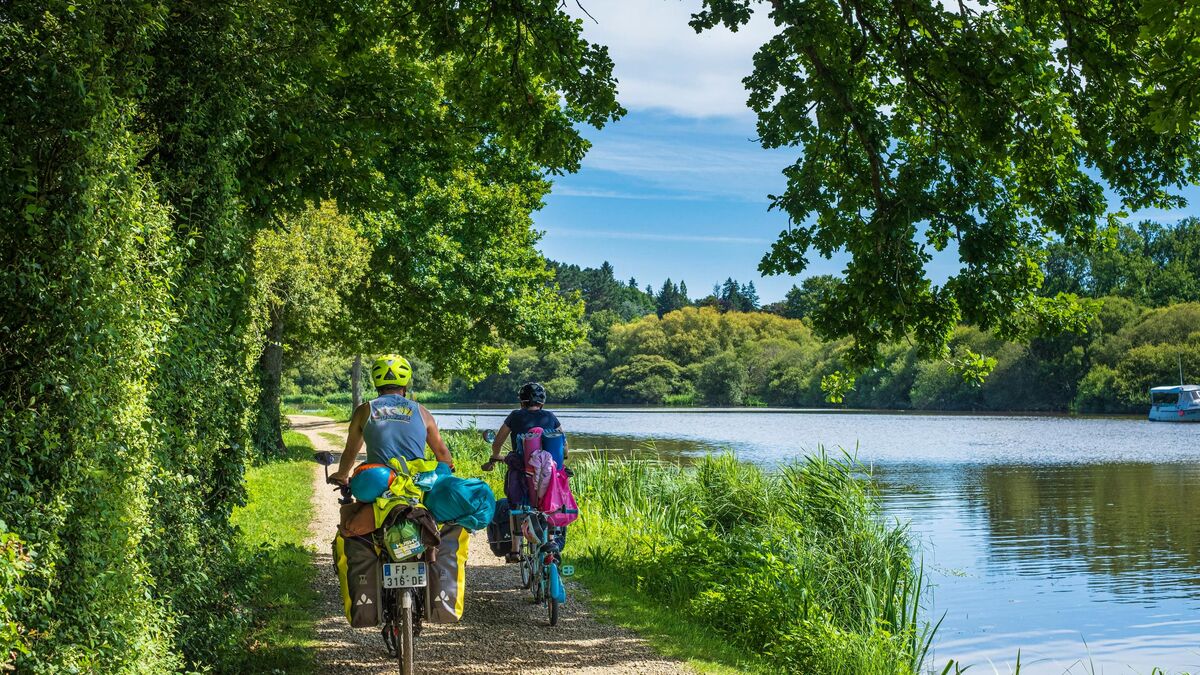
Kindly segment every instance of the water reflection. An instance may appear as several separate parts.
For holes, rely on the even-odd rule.
[[[664,438],[660,439],[635,439],[624,437],[581,434],[571,434],[571,454],[579,456],[622,458],[656,459],[684,465],[692,464],[699,457],[711,452],[724,452],[726,448],[700,441]]]
[[[1030,555],[1048,560],[1077,559],[1085,561],[1088,571],[1105,574],[1113,591],[1139,593],[1138,589],[1200,585],[1200,518],[1200,467],[1194,465],[1119,464],[1053,468],[1011,467],[985,467],[981,472],[981,484],[991,530],[993,558],[1000,564]]]
[[[1113,672],[1149,672],[1152,667],[1195,669],[1200,657],[1200,518],[1200,464],[1125,463],[1057,466],[988,465],[982,466],[880,465],[874,475],[889,513],[912,522],[913,531],[925,542],[925,557],[935,585],[932,593],[934,614],[948,613],[936,650],[939,658],[958,658],[979,664],[1013,662],[1017,648],[1022,648],[1024,672],[1060,673],[1083,665]]]

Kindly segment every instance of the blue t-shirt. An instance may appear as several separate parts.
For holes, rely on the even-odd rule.
[[[541,427],[545,433],[556,430],[561,426],[554,414],[543,409],[534,410],[524,408],[511,411],[503,423],[509,428],[511,435],[511,442],[513,450],[518,450],[516,435],[525,433],[534,428]]]

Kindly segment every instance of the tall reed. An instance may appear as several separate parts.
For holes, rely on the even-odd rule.
[[[788,672],[862,674],[919,672],[930,633],[920,620],[919,609],[923,580],[904,527],[886,525],[868,481],[860,477],[861,469],[850,457],[834,458],[823,453],[769,472],[728,455],[710,456],[689,469],[645,460],[590,459],[574,463],[573,486],[582,510],[580,521],[572,528],[570,553],[587,569],[627,580],[632,588],[709,627],[729,641],[761,655]]]

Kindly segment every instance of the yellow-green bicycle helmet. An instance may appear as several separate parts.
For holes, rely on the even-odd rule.
[[[395,386],[406,387],[410,384],[412,377],[412,369],[410,364],[404,357],[392,354],[379,357],[375,360],[371,370],[373,384],[377,389],[386,386]]]

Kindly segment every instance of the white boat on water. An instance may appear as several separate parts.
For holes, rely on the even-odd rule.
[[[1180,422],[1200,422],[1200,385],[1182,385],[1154,387],[1150,389],[1151,407],[1149,413],[1149,421]]]

